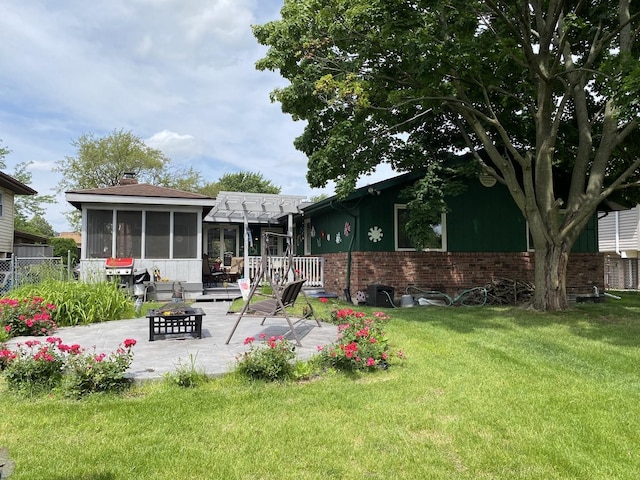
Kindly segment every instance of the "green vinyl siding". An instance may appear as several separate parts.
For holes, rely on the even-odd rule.
[[[479,181],[474,179],[469,182],[465,191],[457,196],[447,199],[448,210],[446,218],[447,240],[447,251],[456,252],[521,252],[527,250],[527,231],[526,222],[504,185],[497,184],[492,187],[484,187]]]
[[[524,252],[528,250],[527,223],[507,189],[501,183],[490,187],[483,186],[478,179],[469,179],[466,189],[459,195],[447,198],[448,209],[445,218],[446,244],[444,250],[451,252]],[[404,184],[395,184],[379,189],[381,193],[372,195],[363,190],[363,194],[344,202],[333,200],[326,202],[319,209],[310,211],[304,218],[310,218],[316,235],[311,241],[311,255],[352,251],[395,251],[394,213],[396,205],[407,203],[399,194],[414,178]],[[595,215],[581,234],[573,248],[574,252],[597,252],[597,223]],[[345,222],[351,223],[351,236],[344,236]],[[336,242],[337,234],[341,235],[340,242]],[[371,235],[378,240],[372,242]]]

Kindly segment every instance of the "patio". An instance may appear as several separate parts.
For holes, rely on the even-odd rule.
[[[157,336],[155,341],[149,342],[149,320],[144,317],[133,319],[106,322],[84,326],[60,328],[54,335],[61,338],[65,344],[79,344],[86,349],[95,346],[97,352],[109,352],[117,348],[119,344],[129,337],[138,341],[133,349],[134,359],[128,374],[136,381],[160,379],[165,373],[175,371],[178,365],[191,366],[191,357],[195,359],[196,368],[201,369],[209,375],[220,375],[234,369],[235,357],[249,349],[244,343],[245,338],[251,336],[257,339],[262,332],[268,337],[283,335],[288,339],[293,340],[292,336],[287,334],[288,326],[284,318],[267,319],[264,326],[260,325],[261,318],[244,316],[229,344],[224,344],[238,315],[227,314],[231,302],[199,302],[195,305],[204,311],[205,315],[202,320],[202,339],[197,339],[188,334],[184,335]],[[317,345],[326,345],[334,342],[337,336],[337,326],[322,322],[322,328],[318,328],[314,319],[299,321],[295,326],[303,347],[296,347],[297,359],[307,359],[317,352]],[[11,346],[26,341],[28,337],[17,337],[6,343]],[[43,337],[29,337],[43,340]]]

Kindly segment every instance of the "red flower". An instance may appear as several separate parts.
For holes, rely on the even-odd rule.
[[[253,343],[255,340],[255,338],[253,337],[247,337],[246,339],[245,337],[244,343],[245,345]]]
[[[132,339],[128,338],[130,339],[125,339],[124,344],[125,348],[130,348],[136,345],[136,343],[137,343],[135,339]]]
[[[375,366],[376,363],[374,359],[370,357],[369,357],[366,362],[366,364],[368,367]]]
[[[325,297],[320,297],[319,300],[321,303],[327,303],[328,301],[329,300]]]

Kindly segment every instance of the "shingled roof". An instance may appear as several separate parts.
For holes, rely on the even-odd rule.
[[[205,195],[164,187],[142,183],[122,185],[108,187],[67,191],[65,193],[67,201],[77,208],[81,208],[82,203],[119,203],[124,201],[126,203],[147,203],[151,204],[166,203],[159,200],[172,199],[172,204],[186,204],[208,206],[212,206],[215,199]]]

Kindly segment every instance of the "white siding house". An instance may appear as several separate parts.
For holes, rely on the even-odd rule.
[[[37,192],[9,175],[0,172],[0,258],[5,258],[10,257],[13,251],[14,233],[14,201],[15,195],[35,195]]]
[[[599,250],[607,254],[605,264],[605,282],[607,287],[615,289],[640,289],[638,264],[640,248],[640,207],[636,206],[628,210],[614,211],[599,219],[598,226]]]

